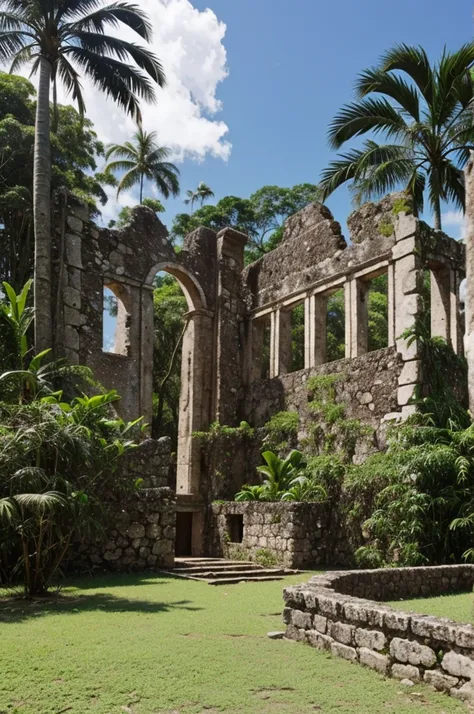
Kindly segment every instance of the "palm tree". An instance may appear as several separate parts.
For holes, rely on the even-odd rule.
[[[330,145],[337,150],[350,139],[372,132],[383,135],[387,143],[380,144],[371,139],[366,140],[361,149],[352,149],[331,163],[322,175],[322,186],[325,198],[344,182],[351,181],[357,198],[366,200],[402,186],[411,197],[417,214],[423,210],[425,186],[428,190],[429,203],[434,215],[435,229],[441,229],[441,201],[451,201],[464,210],[465,194],[462,168],[466,163],[474,146],[473,107],[473,81],[469,70],[474,61],[474,44],[467,44],[454,53],[444,52],[437,64],[431,65],[424,49],[403,44],[395,47],[382,57],[379,66],[365,71],[360,75],[356,84],[358,100],[343,107],[331,123],[328,134]]]
[[[157,136],[156,132],[147,133],[140,124],[133,138],[133,142],[127,142],[123,145],[113,144],[106,153],[106,159],[117,157],[114,161],[107,164],[105,171],[126,171],[119,184],[117,191],[117,197],[122,190],[131,188],[137,184],[140,184],[140,204],[143,204],[143,190],[145,178],[153,182],[165,198],[178,195],[180,189],[178,177],[180,172],[175,165],[166,161],[172,151],[168,148],[159,146],[156,142]]]
[[[196,192],[201,203],[201,208],[205,200],[207,200],[215,195],[208,185],[203,182],[200,182]]]
[[[184,201],[185,204],[191,206],[191,214],[192,216],[194,203],[198,200],[200,200],[202,208],[204,201],[214,196],[215,195],[208,185],[201,181],[198,185],[197,189],[193,191],[189,189],[186,193],[187,197]]]
[[[196,200],[198,200],[199,196],[197,192],[198,191],[193,191],[189,188],[186,192],[186,194],[187,198],[183,201],[186,205],[190,205],[191,209],[190,214],[191,212],[191,216],[193,212],[193,207]]]
[[[17,71],[21,65],[32,62],[32,73],[39,71],[35,132],[34,169],[35,286],[35,346],[39,351],[52,345],[51,308],[51,166],[50,143],[50,91],[52,85],[54,98],[58,80],[62,81],[83,115],[85,109],[80,80],[81,72],[128,113],[138,120],[140,116],[138,97],[151,101],[155,98],[154,84],[164,85],[165,77],[158,59],[146,48],[119,38],[116,33],[105,34],[109,28],[115,31],[122,24],[133,30],[147,42],[151,39],[151,26],[146,16],[137,6],[120,1],[102,7],[102,0],[0,0],[0,61],[12,61],[11,72]]]

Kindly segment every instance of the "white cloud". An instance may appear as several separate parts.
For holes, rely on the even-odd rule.
[[[450,210],[441,214],[441,219],[443,231],[450,235],[457,240],[464,240],[466,233],[466,220],[462,211]]]
[[[198,11],[189,0],[139,0],[140,8],[147,13],[155,30],[150,48],[162,63],[167,79],[167,87],[157,90],[157,103],[153,105],[142,102],[143,126],[149,131],[157,130],[159,143],[171,147],[173,151],[172,161],[181,162],[186,158],[202,162],[208,155],[227,161],[231,152],[231,143],[227,140],[228,126],[216,116],[223,106],[216,96],[219,85],[228,75],[226,50],[223,42],[227,26],[220,21],[212,10]],[[135,129],[134,122],[85,78],[82,82],[84,91],[87,115],[93,122],[100,139],[107,143],[122,143],[130,138]],[[137,43],[137,35],[127,28],[122,28],[116,33]],[[60,102],[68,104],[71,100],[66,95],[63,88],[59,87],[58,98]],[[112,204],[107,210],[108,215],[113,208]],[[25,77],[30,71],[25,68]]]
[[[228,131],[227,124],[214,117],[223,107],[216,95],[218,86],[228,75],[226,50],[223,43],[226,27],[211,10],[199,11],[187,0],[140,0],[140,8],[145,11],[153,24],[154,36],[150,47],[163,64],[168,86],[157,91],[157,103],[153,105],[141,104],[145,129],[158,131],[160,143],[172,147],[175,160],[182,160],[188,157],[202,161],[208,154],[225,160],[230,156],[231,144],[224,138]],[[128,140],[134,129],[133,121],[125,115],[86,80],[84,84],[87,113],[94,123],[101,138],[107,142]],[[137,42],[137,36],[125,27],[119,34]],[[59,100],[66,101],[64,94]]]

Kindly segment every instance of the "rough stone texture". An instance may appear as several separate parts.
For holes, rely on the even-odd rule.
[[[111,503],[109,507],[109,524],[104,535],[92,541],[74,543],[67,558],[67,567],[71,570],[139,570],[169,568],[174,566],[176,509],[175,494],[168,488],[150,488],[141,490],[131,497],[127,503]],[[154,528],[152,535],[148,525],[152,519]]]
[[[202,227],[186,237],[179,255],[174,251],[166,229],[148,207],[133,208],[129,224],[119,230],[100,229],[89,220],[87,208],[71,196],[65,221],[59,217],[53,249],[53,294],[58,297],[56,349],[73,363],[89,365],[106,388],[116,388],[122,397],[116,408],[127,419],[144,416],[146,423],[152,420],[153,280],[157,272],[165,270],[178,279],[189,304],[182,346],[182,385],[179,413],[176,489],[180,507],[196,514],[192,529],[192,555],[202,555],[216,539],[212,533],[214,515],[208,507],[213,499],[231,499],[246,481],[252,483],[260,456],[259,428],[279,410],[297,410],[301,418],[297,442],[307,441],[315,420],[308,411],[308,377],[336,373],[344,377],[335,386],[336,402],[345,404],[347,419],[358,419],[370,430],[356,441],[352,461],[359,464],[370,453],[385,448],[387,422],[404,419],[416,409],[409,401],[416,387],[423,384],[423,366],[417,341],[409,344],[400,335],[414,324],[422,308],[420,295],[425,267],[431,271],[432,334],[446,338],[457,352],[462,353],[462,330],[457,289],[464,272],[464,246],[414,218],[404,196],[396,194],[362,207],[348,218],[351,240],[347,242],[327,206],[311,204],[285,222],[282,244],[256,262],[244,268],[245,235],[229,227],[217,233]],[[323,553],[329,553],[328,539],[309,531],[298,541],[278,528],[268,534],[251,534],[252,546],[301,554],[289,557],[313,565],[323,562]],[[368,353],[367,289],[370,280],[386,272],[388,276],[388,347]],[[329,294],[343,288],[345,296],[345,359],[326,364],[325,305]],[[217,439],[212,450],[206,452],[193,433],[206,430],[213,421],[236,427],[242,419],[257,429],[254,440],[242,439],[229,449],[226,441]],[[332,514],[318,517],[336,537],[332,537],[332,562],[347,565],[358,542],[348,543],[336,508]],[[291,373],[291,308],[303,303],[305,313],[304,346],[305,368]],[[104,288],[109,288],[119,301],[113,354],[102,350]],[[270,375],[262,379],[262,320],[270,323]],[[174,486],[164,469],[145,484],[151,487]],[[142,448],[143,463],[160,457],[150,443]],[[111,563],[118,558],[117,549],[108,551]]]
[[[313,577],[305,584],[284,588],[285,622],[292,623],[287,628],[286,638],[309,642],[312,646],[330,651],[334,654],[365,665],[410,684],[423,681],[464,701],[474,701],[474,644],[472,627],[442,618],[428,617],[410,613],[404,613],[364,597],[397,598],[410,598],[422,595],[437,595],[446,591],[471,590],[474,583],[474,565],[458,565],[359,571],[333,572]]]
[[[412,665],[394,664],[391,668],[391,672],[392,676],[401,680],[408,679],[414,682],[420,681],[421,677],[419,668]],[[437,671],[436,674],[440,674]]]
[[[273,558],[275,562],[292,568],[304,568],[316,563],[322,563],[335,556],[335,552],[348,552],[349,548],[344,533],[331,530],[328,510],[325,504],[310,503],[227,502],[212,504],[213,526],[209,543],[209,553],[215,557],[243,557],[255,559],[262,553]],[[232,517],[242,517],[243,529],[243,537],[241,543],[232,542]]]

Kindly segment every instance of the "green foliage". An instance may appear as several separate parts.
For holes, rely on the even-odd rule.
[[[0,72],[0,276],[19,290],[31,274],[33,256],[32,201],[34,126],[36,103],[34,87],[28,80]],[[65,188],[87,201],[92,212],[98,212],[98,204],[106,204],[107,198],[103,186],[111,183],[111,177],[97,172],[97,161],[104,153],[103,144],[98,140],[91,121],[82,117],[71,107],[58,105],[57,110],[58,124],[55,132],[51,136],[52,172],[52,187],[55,192]]]
[[[257,472],[265,477],[262,485],[244,485],[241,491],[235,495],[235,501],[316,501],[325,500],[327,496],[325,488],[307,475],[303,473],[305,466],[302,453],[294,449],[285,459],[270,451],[266,451],[262,455],[266,463],[261,466],[257,467]]]
[[[227,226],[231,226],[247,234],[250,240],[246,253],[246,262],[251,262],[277,246],[281,239],[283,223],[287,218],[314,201],[320,200],[321,195],[318,187],[311,184],[301,184],[288,189],[275,186],[266,186],[252,194],[249,199],[232,196],[223,197],[216,205],[202,206],[191,215],[185,213],[177,215],[173,223],[171,234],[176,239],[181,239],[201,225],[218,231]],[[187,201],[193,204],[199,198],[190,190]]]
[[[255,553],[255,561],[262,566],[266,568],[270,568],[275,567],[278,563],[278,559],[273,551],[267,548],[259,548]]]
[[[133,486],[117,476],[118,461],[134,444],[130,437],[140,421],[127,423],[116,417],[109,406],[120,398],[114,390],[101,394],[76,396],[69,401],[62,390],[55,387],[55,380],[75,372],[77,381],[91,376],[88,369],[79,367],[69,368],[65,362],[46,362],[50,349],[33,356],[29,355],[27,335],[33,315],[27,304],[31,280],[18,295],[8,283],[3,284],[7,298],[0,306],[0,321],[6,323],[12,335],[14,368],[0,374],[0,464],[0,581],[23,577],[25,594],[36,595],[46,591],[65,556],[73,535],[79,535],[97,524],[97,516],[102,507],[102,500],[112,488],[115,493]]]
[[[152,435],[156,438],[169,435],[175,448],[177,443],[179,404],[181,381],[181,351],[184,322],[184,316],[188,309],[187,303],[178,282],[172,275],[157,275],[154,282],[154,339],[153,384],[154,399],[153,406]]]
[[[387,218],[386,218],[380,222],[378,226],[378,230],[380,234],[386,237],[390,237],[394,232],[394,226],[392,222]]]
[[[281,411],[272,416],[268,422],[263,426],[265,433],[263,443],[270,448],[280,451],[287,449],[291,444],[295,443],[299,426],[299,416],[298,412],[288,411]]]
[[[340,155],[323,171],[321,183],[325,198],[344,183],[350,182],[357,202],[379,196],[396,189],[403,188],[417,216],[423,211],[426,192],[434,216],[435,228],[441,228],[441,200],[450,200],[463,210],[465,201],[463,168],[469,159],[474,133],[471,111],[473,92],[473,81],[470,70],[474,59],[474,46],[468,43],[455,52],[444,51],[437,63],[432,66],[423,48],[401,44],[386,52],[378,65],[363,72],[356,82],[357,100],[344,106],[332,121],[329,130],[330,143],[334,149],[339,149],[349,141],[368,134],[376,138],[382,134],[387,143],[379,144],[372,138],[367,139],[360,148],[353,148]]]
[[[407,215],[411,215],[413,212],[413,206],[410,200],[406,197],[401,197],[394,200],[392,210],[392,214],[395,216],[402,212],[406,213]]]
[[[193,432],[193,437],[199,439],[202,444],[210,444],[221,439],[222,437],[237,438],[239,439],[245,437],[252,438],[254,434],[254,429],[245,421],[241,421],[238,427],[230,427],[226,425],[222,425],[218,422],[213,422],[207,431],[199,431]]]
[[[119,212],[116,220],[113,219],[109,221],[108,227],[120,229],[129,224],[131,220],[132,216],[133,207],[127,206],[123,206]],[[165,209],[162,203],[157,199],[147,197],[142,200],[142,205],[148,207],[156,214],[163,213]]]

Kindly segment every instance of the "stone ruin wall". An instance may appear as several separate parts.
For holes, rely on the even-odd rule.
[[[204,554],[213,525],[210,503],[217,498],[231,500],[244,483],[255,481],[255,466],[261,462],[261,427],[276,411],[297,411],[300,416],[299,442],[307,436],[311,424],[306,383],[311,376],[339,373],[345,377],[335,385],[336,401],[346,405],[346,417],[357,419],[374,429],[353,460],[383,447],[387,419],[404,419],[416,409],[410,402],[415,388],[424,385],[420,346],[416,341],[409,344],[401,335],[420,317],[423,269],[431,270],[432,334],[445,337],[459,354],[462,350],[462,321],[459,315],[458,286],[464,275],[464,246],[415,219],[400,196],[393,195],[376,204],[367,204],[348,218],[351,240],[347,243],[327,207],[314,203],[287,221],[281,245],[244,269],[245,236],[230,228],[217,233],[203,227],[187,237],[179,254],[175,253],[164,227],[148,208],[139,207],[133,210],[130,224],[120,230],[98,229],[88,218],[85,206],[71,200],[65,220],[57,232],[54,289],[56,350],[74,363],[87,364],[106,387],[117,389],[122,397],[119,408],[124,418],[151,417],[153,346],[153,277],[162,269],[177,277],[188,301],[183,349],[176,485],[178,510],[193,512],[193,555]],[[370,280],[386,272],[388,279],[388,347],[368,353],[367,292]],[[345,359],[326,363],[326,307],[329,296],[342,288],[345,298]],[[206,454],[193,433],[206,430],[213,421],[235,428],[243,419],[256,429],[255,439],[216,438]],[[119,301],[114,355],[102,350],[104,288],[109,288]],[[291,309],[304,304],[304,369],[291,373]],[[262,353],[265,328],[269,333],[269,375],[262,379]]]
[[[308,568],[327,563],[342,565],[351,563],[353,550],[345,532],[336,521],[337,515],[328,508],[326,504],[312,503],[227,502],[212,504],[213,525],[209,547],[209,553],[215,557],[257,560],[261,557],[266,558],[268,562],[291,568]]]
[[[471,590],[474,583],[474,565],[455,565],[361,571],[335,572],[313,577],[305,584],[284,589],[285,608],[283,616],[286,626],[286,637],[369,667],[385,675],[417,682],[422,681],[463,701],[474,702],[474,627],[469,624],[461,624],[447,619],[401,611],[375,600],[389,600],[433,596],[449,592]]]
[[[133,484],[138,477],[144,480],[139,490],[117,501],[113,494],[105,505],[103,529],[97,535],[74,543],[66,559],[66,566],[69,570],[90,572],[105,570],[123,571],[168,568],[173,567],[176,531],[176,499],[174,490],[169,487],[170,461],[170,441],[168,437],[157,440],[147,439],[135,449],[125,455],[120,467]]]

